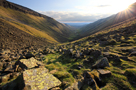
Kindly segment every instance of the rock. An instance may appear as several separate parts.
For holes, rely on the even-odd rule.
[[[109,52],[103,52],[103,56],[105,57],[109,57],[110,53],[109,55]]]
[[[128,58],[129,57],[124,56],[120,56],[122,57],[118,57],[126,61],[133,61]]]
[[[22,59],[16,62],[16,65],[19,65],[24,71],[24,69],[28,69],[36,67],[38,67],[41,63],[34,58],[33,57],[29,59]]]
[[[12,74],[6,74],[8,75],[0,76],[0,83],[6,82],[10,79],[10,75]]]
[[[22,73],[22,75],[20,75],[18,79],[19,83],[18,81],[18,85],[20,89],[20,90],[25,87],[24,86],[24,85],[27,86],[27,85],[31,87],[31,90],[47,90],[54,87],[59,86],[61,83],[58,79],[51,74],[49,74],[47,69],[45,68],[36,68],[38,69],[33,69],[27,70]]]
[[[25,55],[26,59],[33,57],[35,57],[33,54],[29,53]]]
[[[14,69],[12,64],[11,64],[7,66],[4,71],[13,72],[14,72]]]
[[[94,84],[95,84],[94,76],[89,72],[86,72],[83,74],[84,78],[84,83],[89,85],[90,86]]]
[[[77,68],[77,69],[81,70],[80,69],[84,67],[82,65],[78,65]]]
[[[100,76],[101,78],[111,76],[111,71],[102,69],[98,69],[98,71],[100,74]]]
[[[100,45],[100,46],[104,46],[109,44],[109,42],[107,41],[99,41]]]
[[[83,85],[83,82],[79,81],[80,82],[76,82],[74,83],[70,86],[63,90],[80,90]]]
[[[11,77],[14,78],[18,77],[20,74],[19,72],[13,72],[15,73],[11,73]]]
[[[103,55],[103,56],[108,58],[108,60],[113,61],[117,63],[120,63],[121,62],[120,58],[116,55],[112,54],[108,54],[108,52],[105,52]]]
[[[97,50],[94,51],[90,54],[94,56],[93,57],[97,58],[101,55],[101,51]]]
[[[136,51],[135,51],[129,54],[131,55],[128,56],[132,57],[130,56],[136,56]]]
[[[76,59],[80,58],[80,53],[78,51],[75,55],[75,58],[78,58]]]
[[[7,54],[12,52],[9,50],[2,50],[1,52],[0,50],[0,54]]]
[[[52,74],[56,73],[58,70],[54,69],[56,70],[52,70],[48,73]]]
[[[9,57],[11,57],[7,54],[2,54],[0,57],[1,60],[2,58],[6,60],[8,60]]]
[[[3,63],[1,61],[0,63],[0,69],[4,68],[3,67]]]
[[[96,64],[93,65],[92,68],[102,68],[109,67],[109,63],[107,58],[105,57],[103,57],[103,58],[97,61]]]

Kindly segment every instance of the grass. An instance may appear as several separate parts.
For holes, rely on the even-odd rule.
[[[24,13],[19,11],[13,10],[9,8],[5,8],[1,6],[0,7],[0,18],[4,19],[4,20],[8,21],[8,23],[30,34],[35,36],[42,37],[46,38],[48,41],[55,42],[60,42],[66,40],[68,40],[69,36],[70,36],[71,32],[67,27],[61,24],[53,19],[49,18],[50,17],[45,18]]]

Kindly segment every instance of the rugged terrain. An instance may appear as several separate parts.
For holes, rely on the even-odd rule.
[[[3,0],[6,4],[0,3],[2,6],[0,11],[7,14],[1,14],[0,25],[1,34],[0,35],[0,44],[1,42],[0,51],[0,90],[136,90],[136,18],[132,17],[127,19],[108,26],[105,28],[97,31],[89,36],[70,42],[56,44],[61,36],[58,38],[53,37],[51,31],[50,32],[48,38],[45,37],[45,33],[41,34],[44,30],[39,27],[35,18],[33,23],[27,23],[23,21],[26,17],[25,15],[34,15],[33,18],[37,17],[38,19],[45,18],[45,17],[37,13],[30,10],[24,11],[27,9],[14,4],[10,3]],[[15,13],[15,12],[23,14],[22,20],[16,18],[10,17],[11,13]],[[20,13],[20,7],[22,11]],[[53,28],[53,25],[49,26]],[[27,13],[24,15],[23,13]],[[70,30],[69,36],[71,32]],[[9,14],[5,13],[8,12]]]

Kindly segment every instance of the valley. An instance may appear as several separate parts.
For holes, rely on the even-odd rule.
[[[136,90],[136,14],[129,13],[127,19],[124,13],[125,11],[120,12],[115,15],[97,21],[86,25],[86,24],[79,25],[75,24],[63,24],[50,17],[43,15],[25,7],[9,2],[5,0],[1,0],[0,3],[0,66],[0,90]],[[130,6],[131,11],[135,11],[136,2]],[[122,16],[115,20],[121,12]]]

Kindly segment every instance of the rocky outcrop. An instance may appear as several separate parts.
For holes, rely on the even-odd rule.
[[[45,68],[34,68],[36,69],[25,70],[18,78],[13,81],[9,83],[4,86],[3,86],[2,90],[14,90],[16,88],[18,90],[23,90],[21,89],[30,90],[47,90],[54,87],[59,86],[61,83],[57,78],[52,75],[53,74],[48,73],[48,70]],[[14,83],[14,88],[10,85],[13,85]]]
[[[103,57],[103,58],[97,61],[96,64],[93,65],[92,68],[102,68],[109,67],[109,63],[107,58],[105,57]]]
[[[2,90],[16,90],[14,89],[19,90],[47,90],[55,87],[60,85],[62,83],[59,80],[47,71],[49,70],[43,67],[40,67],[44,65],[42,62],[38,61],[34,58],[33,57],[29,59],[23,59],[16,61],[16,62],[12,67],[12,64],[11,64],[4,70],[7,71],[13,70],[14,71],[10,73],[5,75],[0,76],[0,82],[7,82],[9,80],[14,79],[16,79],[12,81],[3,86],[2,85]]]

